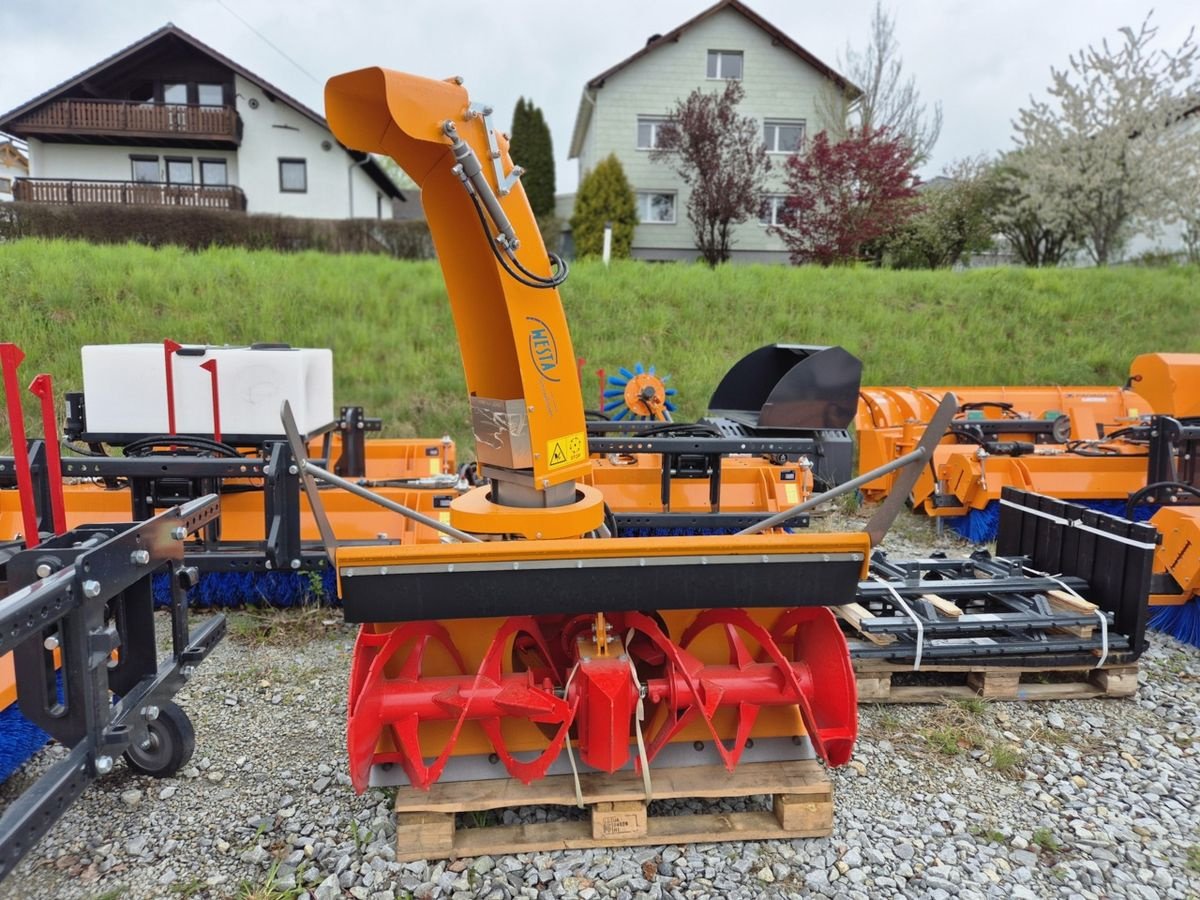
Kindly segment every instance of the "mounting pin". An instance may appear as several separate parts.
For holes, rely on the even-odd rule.
[[[52,572],[52,567],[47,563],[41,563],[36,567],[35,572],[38,578],[47,578]]]
[[[43,641],[43,645],[46,650],[52,652],[56,650],[60,647],[60,642],[57,636],[49,636]]]

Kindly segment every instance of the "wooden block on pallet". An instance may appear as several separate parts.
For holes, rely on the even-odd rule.
[[[967,673],[967,684],[980,696],[986,699],[1017,699],[1020,683],[1021,672],[1017,670],[1013,671],[993,669],[985,671],[976,671]]]
[[[811,794],[802,795],[778,794],[773,795],[773,811],[779,824],[785,831],[802,833],[821,832],[830,833],[833,825],[833,814],[832,791],[825,795]]]
[[[1063,611],[1084,614],[1094,614],[1098,608],[1096,604],[1092,603],[1066,591],[1056,589],[1047,591],[1047,596],[1050,606]]]
[[[618,839],[645,835],[647,831],[647,813],[645,801],[627,800],[625,801],[606,801],[593,804],[591,808],[592,836],[596,840],[610,839]]]
[[[858,602],[832,607],[836,615],[848,623],[864,638],[874,644],[882,646],[894,643],[897,639],[895,635],[877,634],[868,633],[862,630],[862,622],[867,619],[874,618],[873,614]]]
[[[890,673],[867,672],[855,671],[857,686],[858,702],[877,702],[886,700],[890,697],[892,686],[892,677]]]
[[[455,834],[455,817],[453,813],[438,813],[416,812],[396,814],[397,847],[400,853],[408,855],[409,859],[445,856],[453,851]]]
[[[936,594],[923,594],[922,599],[928,602],[942,614],[950,618],[959,618],[962,614],[962,610],[954,603]]]
[[[1138,690],[1138,667],[1136,666],[1111,667],[1093,670],[1089,675],[1089,681],[1102,691],[1106,696],[1119,697],[1133,696]]]

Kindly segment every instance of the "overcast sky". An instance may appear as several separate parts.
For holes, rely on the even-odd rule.
[[[505,129],[518,96],[531,97],[545,112],[555,144],[558,192],[575,190],[578,163],[566,157],[583,83],[642,47],[649,34],[667,32],[710,5],[704,0],[510,0],[23,0],[0,0],[0,110],[10,110],[170,21],[317,110],[323,112],[322,87],[327,76],[373,64],[433,77],[462,74],[473,99],[493,104]],[[1118,27],[1141,23],[1152,4],[1128,0],[892,0],[903,61],[927,101],[941,101],[946,122],[925,176],[936,175],[950,160],[1011,147],[1011,121],[1031,93],[1044,94],[1051,66],[1064,66],[1072,52],[1087,44],[1119,38]],[[748,0],[748,5],[835,69],[847,45],[864,47],[874,0],[839,0],[835,3],[791,0]],[[1176,48],[1200,18],[1197,0],[1160,0],[1154,7],[1160,46]],[[261,38],[223,7],[223,3],[261,33]]]

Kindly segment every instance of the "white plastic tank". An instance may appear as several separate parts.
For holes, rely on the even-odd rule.
[[[312,434],[334,423],[332,353],[329,349],[289,348],[280,345],[228,346],[186,345],[172,356],[176,433],[210,435],[214,432],[211,374],[200,366],[209,360],[217,360],[221,436],[272,437],[284,434],[279,411],[284,400],[289,401],[301,433]],[[166,374],[163,344],[84,345],[82,354],[86,431],[94,436],[168,434]]]

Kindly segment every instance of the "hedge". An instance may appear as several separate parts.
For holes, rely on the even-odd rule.
[[[24,238],[75,239],[101,244],[137,243],[152,246],[175,245],[195,250],[218,246],[290,252],[313,250],[334,253],[380,253],[403,259],[430,259],[435,255],[426,222],[367,219],[332,220],[296,218],[210,209],[96,204],[63,206],[37,203],[0,203],[0,242]]]

